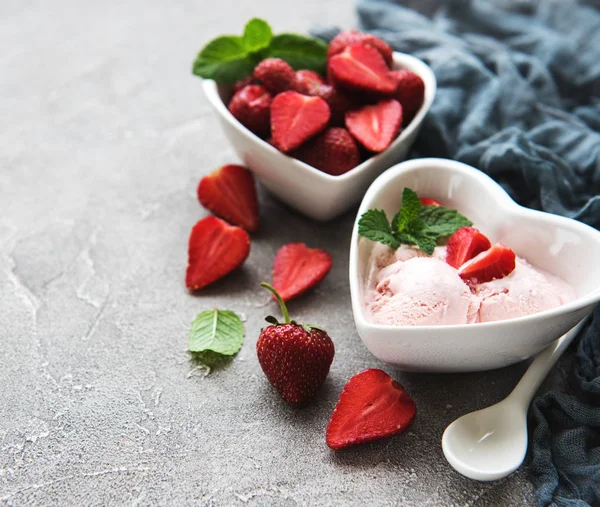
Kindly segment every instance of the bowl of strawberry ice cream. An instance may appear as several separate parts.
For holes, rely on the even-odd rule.
[[[350,257],[350,284],[354,319],[358,333],[369,350],[378,358],[408,371],[442,372],[487,370],[511,364],[535,355],[586,317],[600,300],[600,272],[594,262],[600,255],[600,232],[577,221],[521,207],[511,200],[504,190],[486,175],[462,163],[441,159],[418,159],[398,164],[380,176],[367,191],[359,210],[352,237]],[[407,189],[421,198],[421,205],[412,206]]]

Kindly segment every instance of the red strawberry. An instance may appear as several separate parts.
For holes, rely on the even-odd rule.
[[[468,284],[473,285],[483,283],[502,278],[508,275],[515,269],[516,263],[516,257],[514,252],[509,248],[501,244],[497,244],[492,247],[482,252],[461,266],[458,270],[459,276]]]
[[[462,227],[455,232],[449,239],[447,244],[446,259],[447,263],[457,269],[465,263],[479,254],[489,249],[491,246],[490,240],[477,229],[472,227]]]
[[[228,107],[231,113],[241,124],[260,137],[264,137],[268,136],[270,127],[270,114],[271,96],[263,86],[257,85],[248,85],[237,92],[232,98]]]
[[[300,70],[295,73],[295,90],[299,92],[299,93],[310,94],[310,90],[315,87],[325,84],[325,81],[321,75],[316,72],[309,70]]]
[[[191,231],[188,248],[188,263],[185,284],[191,290],[198,290],[223,277],[244,263],[250,251],[250,240],[247,232],[243,229],[235,226],[231,226],[224,221],[214,216],[209,216],[197,222]]]
[[[442,206],[442,204],[435,200],[430,198],[420,198],[420,201],[423,206],[438,206],[438,207]]]
[[[328,73],[336,84],[350,89],[388,95],[393,94],[397,87],[396,81],[391,76],[384,60],[380,53],[371,46],[354,45],[347,47],[340,53],[329,59],[328,66]]]
[[[296,148],[325,128],[330,118],[330,111],[326,101],[318,97],[311,97],[292,91],[287,91],[277,95],[273,100],[271,108],[271,130],[274,144],[283,152],[287,152]]]
[[[397,84],[397,88],[393,95],[394,98],[399,101],[403,108],[404,120],[404,125],[407,125],[414,117],[424,102],[425,87],[424,83],[418,75],[411,71],[404,69],[403,70],[393,71],[390,74]]]
[[[340,53],[348,46],[359,44],[372,46],[380,52],[385,61],[388,66],[391,66],[393,58],[393,50],[388,44],[379,38],[373,35],[359,32],[355,30],[347,30],[341,32],[330,41],[328,49],[328,59]]]
[[[288,63],[281,59],[277,58],[268,58],[261,61],[255,68],[253,72],[254,78],[260,80],[267,89],[267,90],[275,95],[281,92],[295,88],[296,75],[293,69]]]
[[[346,129],[333,127],[326,130],[307,142],[291,154],[302,161],[322,171],[332,175],[340,175],[345,173],[356,166],[360,163],[360,155],[358,147],[356,143],[350,134]]]
[[[337,404],[331,416],[326,432],[326,442],[331,449],[338,450],[346,447],[392,436],[407,430],[412,425],[416,412],[416,405],[404,388],[383,371],[378,369],[367,369],[351,378],[344,387]]]
[[[247,77],[236,82],[233,86],[232,91],[232,95],[233,95],[245,87],[249,85],[254,84],[254,80],[252,76],[247,76]]]
[[[353,102],[348,95],[339,89],[337,89],[330,85],[324,84],[312,88],[308,94],[312,96],[316,96],[325,100],[329,106],[331,114],[331,123],[337,125],[344,125],[344,116],[347,111],[353,107]]]
[[[198,198],[201,204],[206,208],[230,222],[252,232],[258,230],[259,220],[259,213],[254,178],[251,172],[243,166],[230,164],[222,167],[202,178],[197,189]]]
[[[284,301],[288,301],[300,295],[323,280],[330,270],[332,265],[331,256],[326,251],[318,249],[311,249],[302,243],[291,243],[281,247],[278,251],[274,260],[273,273],[273,285],[280,294]]]
[[[260,285],[272,291],[279,303],[284,317],[284,323],[280,324],[272,317],[268,317],[267,321],[274,324],[263,329],[256,344],[258,360],[267,378],[279,393],[285,402],[291,405],[303,405],[314,396],[325,380],[334,357],[334,345],[331,339],[325,331],[314,327],[300,325],[290,320],[285,304],[275,289],[264,282]]]
[[[345,120],[346,125],[351,134],[367,149],[374,152],[380,152],[385,150],[392,142],[399,130],[402,119],[402,107],[397,100],[390,99],[381,101],[374,105],[365,106],[360,109],[346,113]]]

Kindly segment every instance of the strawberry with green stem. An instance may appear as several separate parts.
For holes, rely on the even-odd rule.
[[[285,402],[291,405],[302,405],[307,403],[316,393],[325,381],[334,357],[334,345],[331,339],[325,331],[313,326],[299,324],[291,320],[286,305],[277,291],[264,281],[261,286],[272,292],[278,300],[284,319],[283,323],[278,322],[276,318],[270,316],[265,319],[271,324],[262,330],[257,342],[257,354],[260,365],[269,381],[279,393]]]

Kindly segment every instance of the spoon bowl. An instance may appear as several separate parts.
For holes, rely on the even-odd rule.
[[[499,479],[508,475],[517,469],[524,460],[527,449],[528,439],[527,435],[526,412],[518,405],[504,401],[488,408],[467,414],[461,417],[448,426],[443,434],[442,445],[443,451],[448,462],[461,474],[472,479],[483,481],[490,481]]]
[[[535,358],[520,381],[507,398],[493,406],[462,416],[447,427],[442,437],[442,449],[447,460],[453,468],[466,477],[481,481],[493,481],[505,477],[521,466],[526,454],[528,441],[526,416],[530,402],[548,372],[584,325],[587,317]]]

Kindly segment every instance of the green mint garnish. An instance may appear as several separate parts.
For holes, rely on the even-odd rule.
[[[472,225],[472,222],[455,210],[439,206],[423,206],[416,192],[408,188],[404,188],[402,196],[402,206],[400,210],[393,218],[390,225],[384,210],[370,209],[361,216],[358,225],[359,234],[371,240],[385,244],[396,250],[400,244],[415,245],[427,254],[432,254],[439,239],[451,235],[459,229],[463,227]]]
[[[203,78],[211,79],[224,84],[233,84],[237,81],[251,75],[254,68],[262,59],[269,57],[277,57],[286,61],[295,69],[309,69],[324,73],[326,64],[327,46],[322,40],[306,36],[286,33],[273,36],[271,28],[267,22],[258,18],[254,18],[247,23],[242,36],[227,35],[218,37],[207,44],[199,53],[193,64],[193,73]]]
[[[231,356],[237,353],[240,349],[242,345],[245,333],[244,326],[240,318],[233,312],[229,310],[207,310],[199,314],[192,323],[189,336],[189,351],[193,353],[205,353],[210,352],[218,354],[222,356]]]
[[[324,75],[325,73],[327,54],[327,44],[320,39],[291,33],[285,33],[274,36],[270,46],[267,51],[267,57],[273,57],[280,58],[287,62],[296,70],[306,69],[315,71]]]

